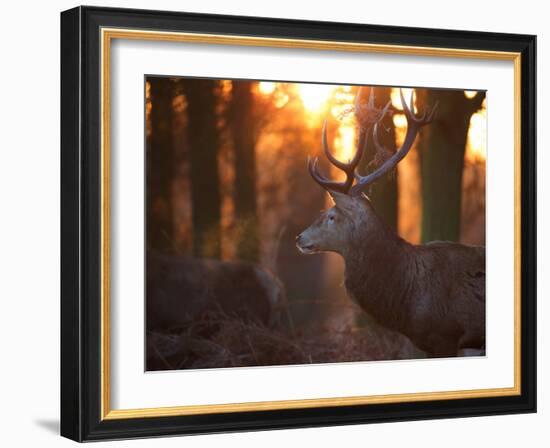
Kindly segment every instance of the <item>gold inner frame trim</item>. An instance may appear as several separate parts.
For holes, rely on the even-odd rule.
[[[102,420],[193,415],[219,413],[292,409],[389,403],[508,396],[521,394],[521,237],[521,53],[448,48],[411,46],[296,39],[271,38],[191,33],[149,31],[134,29],[102,28],[101,33],[101,235],[101,400],[100,410]],[[446,57],[513,61],[514,65],[514,265],[515,278],[514,301],[514,387],[468,390],[325,398],[253,402],[130,409],[111,409],[110,370],[110,118],[110,49],[112,39],[120,39],[248,46],[321,50],[329,51],[362,52],[420,56]]]

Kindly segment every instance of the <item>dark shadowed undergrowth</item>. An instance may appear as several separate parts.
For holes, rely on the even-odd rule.
[[[375,325],[357,328],[350,327],[341,329],[318,327],[314,331],[302,332],[294,332],[282,327],[271,328],[264,324],[215,311],[207,313],[184,327],[173,329],[169,332],[149,332],[147,339],[147,370],[162,370],[260,366],[386,360],[417,358],[423,356],[407,339],[398,334],[386,331]]]

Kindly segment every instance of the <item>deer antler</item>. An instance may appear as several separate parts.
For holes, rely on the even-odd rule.
[[[401,147],[375,171],[365,176],[355,173],[355,178],[358,182],[349,191],[350,195],[359,195],[365,188],[396,167],[399,162],[408,154],[415,140],[419,130],[425,125],[431,123],[435,115],[437,108],[437,104],[430,110],[425,110],[421,117],[416,117],[413,111],[414,93],[411,95],[410,106],[407,105],[401,89],[400,90],[400,96],[403,110],[407,120],[407,132],[403,143]],[[375,145],[378,151],[385,151],[378,138],[378,123],[375,123],[373,131],[373,137]]]
[[[347,163],[342,162],[335,158],[329,148],[327,141],[327,121],[325,120],[322,133],[322,143],[324,152],[329,161],[335,166],[341,170],[346,174],[346,180],[343,182],[339,182],[328,179],[319,172],[318,165],[318,157],[312,159],[308,157],[308,169],[313,179],[320,185],[327,190],[337,191],[343,193],[348,193],[354,181],[355,170],[360,161],[364,151],[364,147],[366,144],[369,130],[366,131],[364,138],[365,145],[359,144],[356,152],[352,160]]]
[[[402,146],[373,172],[365,176],[359,175],[356,170],[365,150],[370,132],[370,127],[360,130],[360,136],[357,150],[352,160],[347,163],[343,163],[334,157],[329,148],[327,141],[327,121],[324,122],[322,134],[322,145],[327,158],[335,166],[346,174],[346,179],[343,183],[328,179],[319,172],[318,165],[318,158],[312,159],[308,158],[308,169],[313,179],[325,189],[353,195],[360,195],[365,188],[396,167],[399,162],[406,156],[412,147],[419,130],[424,126],[432,122],[437,108],[437,103],[431,110],[427,109],[419,118],[413,113],[414,93],[411,95],[410,106],[408,106],[400,88],[400,98],[407,121],[407,132]],[[380,143],[378,136],[378,127],[389,108],[389,103],[381,110],[377,110],[377,119],[371,122],[374,123],[373,138],[377,153],[386,153],[390,152]],[[374,95],[372,91],[369,100],[369,107],[374,108]],[[353,185],[354,179],[358,182]]]
[[[390,99],[382,109],[375,107],[375,96],[374,87],[370,87],[370,92],[368,100],[366,104],[361,104],[361,99],[364,95],[364,88],[362,85],[358,90],[354,105],[354,112],[361,129],[368,129],[374,124],[382,121],[389,111],[390,117],[393,112],[390,108],[391,106],[391,101]]]

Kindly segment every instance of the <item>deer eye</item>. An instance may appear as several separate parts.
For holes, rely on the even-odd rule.
[[[330,222],[334,221],[335,219],[336,218],[332,215],[331,214],[328,218]]]

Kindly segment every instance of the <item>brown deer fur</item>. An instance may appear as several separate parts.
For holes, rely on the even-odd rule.
[[[424,245],[413,245],[400,238],[381,221],[366,196],[352,197],[333,192],[337,204],[298,237],[297,244],[302,252],[309,253],[328,250],[340,253],[345,260],[345,285],[350,297],[383,326],[406,335],[419,348],[432,356],[455,356],[459,350],[484,348],[485,341],[485,248],[446,242],[434,242]],[[336,243],[338,247],[332,246],[331,242]]]
[[[281,282],[267,270],[258,265],[242,262],[227,262],[210,259],[202,259],[172,255],[164,255],[149,251],[147,255],[147,298],[146,302],[147,312],[147,331],[168,331],[188,324],[202,315],[211,311],[220,312],[247,320],[262,322],[267,325],[277,324],[286,299],[284,288]]]

